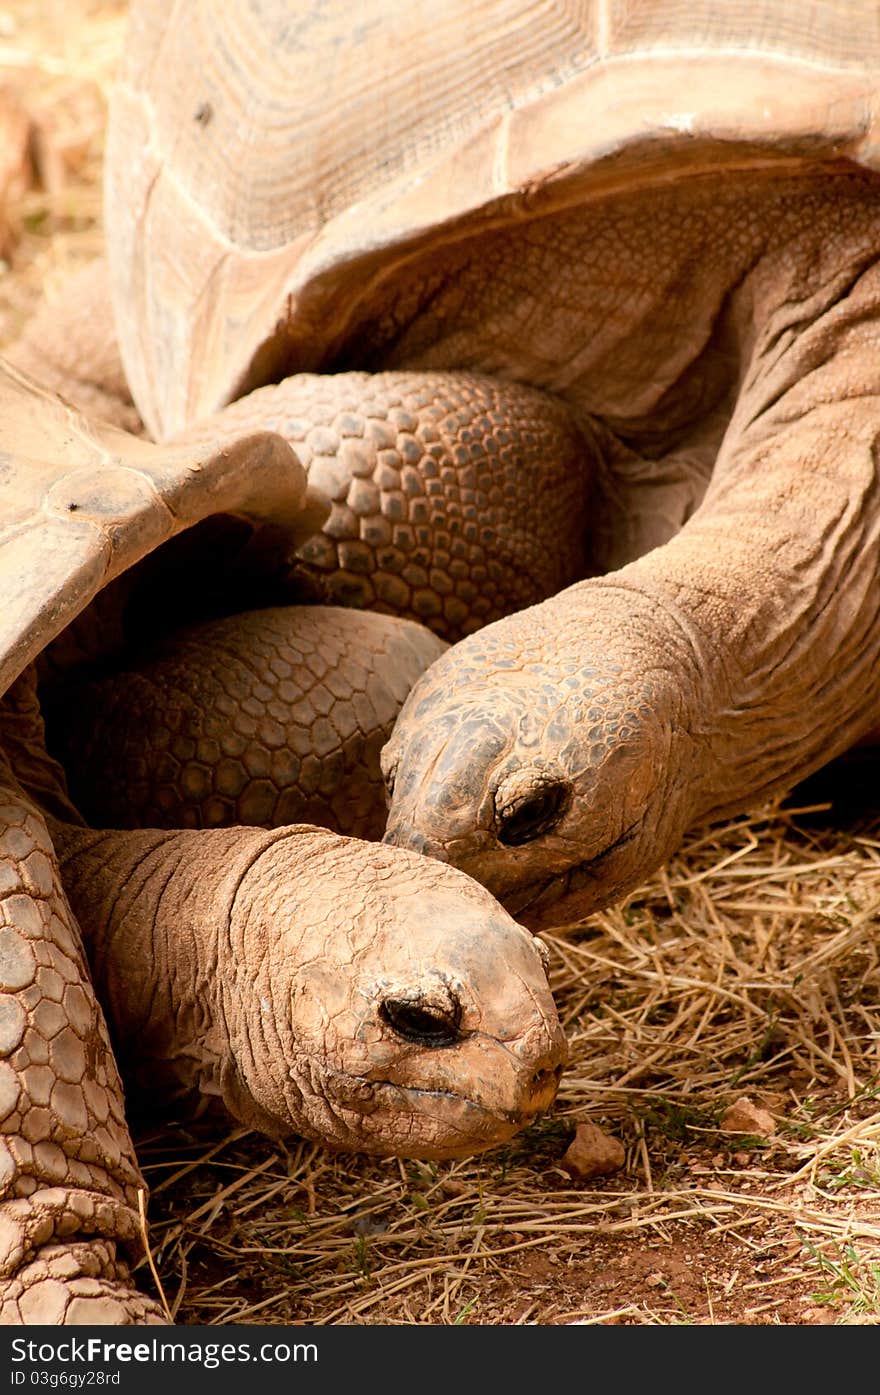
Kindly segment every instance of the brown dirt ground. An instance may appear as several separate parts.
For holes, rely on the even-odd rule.
[[[649,1324],[875,1324],[880,1314],[880,975],[877,932],[880,903],[880,764],[869,759],[845,764],[788,799],[721,827],[694,831],[677,858],[622,905],[551,937],[554,987],[573,1053],[555,1111],[510,1145],[471,1162],[436,1165],[339,1157],[294,1139],[286,1149],[252,1134],[194,1125],[139,1126],[139,1153],[151,1190],[151,1253],[166,1301],[178,1323]],[[0,255],[0,344],[10,341],[40,295],[56,297],[68,274],[100,251],[100,162],[105,99],[123,32],[124,4],[110,0],[0,0]],[[576,1183],[560,1164],[577,1123],[596,1122],[626,1148],[623,1168],[599,1180]],[[767,1133],[736,1136],[720,1127],[724,1110],[743,1095],[773,1116]],[[155,1285],[145,1263],[141,1281]]]

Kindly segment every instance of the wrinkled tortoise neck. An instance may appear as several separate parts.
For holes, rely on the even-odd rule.
[[[800,299],[781,270],[774,285],[777,300],[768,304],[769,288],[759,284],[753,292],[755,327],[738,404],[723,443],[706,497],[694,516],[671,541],[612,576],[589,584],[624,587],[651,597],[690,631],[722,681],[708,685],[711,701],[703,724],[707,756],[703,786],[695,788],[692,816],[726,816],[804,777],[863,737],[880,718],[880,377],[875,331],[880,313],[880,268],[872,258],[849,263],[844,258],[834,277],[795,315]]]
[[[241,1000],[249,977],[265,947],[253,944],[234,909],[238,888],[259,856],[287,833],[254,829],[96,831],[51,820],[50,827],[60,862],[66,892],[86,938],[95,985],[111,1021],[120,1063],[127,1077],[165,1100],[217,1096],[237,1117],[241,1117],[240,1081],[230,1079],[233,1058],[242,1043],[232,1039],[237,1021],[246,1019],[251,1005]]]

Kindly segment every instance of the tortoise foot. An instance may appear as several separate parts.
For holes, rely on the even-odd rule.
[[[167,1318],[158,1302],[135,1289],[128,1266],[117,1258],[115,1244],[109,1241],[96,1240],[77,1244],[55,1244],[45,1246],[11,1278],[0,1284],[0,1325],[146,1325],[167,1323]]]

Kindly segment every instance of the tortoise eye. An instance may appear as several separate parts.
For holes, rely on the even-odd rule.
[[[505,810],[497,811],[498,841],[507,846],[518,846],[531,841],[552,829],[560,819],[568,802],[569,788],[563,782],[542,787],[537,793]]]
[[[428,1047],[439,1047],[453,1044],[458,1039],[461,1016],[461,1005],[455,1000],[447,1010],[400,998],[386,998],[381,1005],[381,1014],[385,1021],[398,1035],[415,1044]]]
[[[386,763],[382,761],[383,771],[382,769],[386,794],[389,799],[393,796],[397,766],[397,761]]]

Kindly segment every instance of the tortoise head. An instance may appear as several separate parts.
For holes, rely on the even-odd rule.
[[[610,589],[587,592],[580,585],[549,602],[501,620],[449,649],[418,681],[403,707],[382,757],[390,804],[385,841],[453,863],[487,886],[520,921],[536,929],[589,913],[632,887],[672,850],[690,818],[692,779],[688,667],[675,647],[642,623],[648,618],[640,601],[627,609]]]
[[[230,935],[242,948],[235,961],[251,966],[230,997],[250,1002],[246,1010],[226,1005],[238,1086],[226,1099],[233,1113],[270,1133],[297,1131],[345,1150],[424,1158],[462,1157],[506,1141],[553,1104],[567,1048],[546,978],[543,949],[486,891],[457,870],[400,849],[338,837],[323,830],[300,828],[279,833],[237,886]]]

